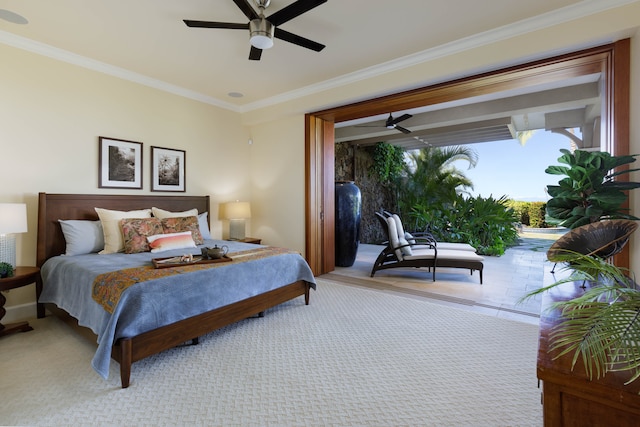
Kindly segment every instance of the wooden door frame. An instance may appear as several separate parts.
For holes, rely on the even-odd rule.
[[[537,85],[600,72],[603,73],[605,92],[601,127],[602,137],[602,147],[615,155],[629,154],[630,95],[630,39],[625,39],[614,43],[467,77],[451,81],[310,113],[305,116],[305,186],[306,257],[315,275],[325,274],[335,269],[334,224],[334,124],[345,121],[467,98]],[[616,259],[616,264],[625,267],[629,267],[628,246]]]

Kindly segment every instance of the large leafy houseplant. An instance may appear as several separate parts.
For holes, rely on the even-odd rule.
[[[635,161],[635,155],[613,156],[606,152],[593,152],[578,150],[572,153],[568,150],[561,149],[562,155],[557,161],[567,166],[553,165],[548,167],[544,172],[554,175],[564,175],[557,185],[550,185],[546,187],[551,198],[547,203],[547,222],[572,229],[587,224],[602,220],[619,218],[637,220],[637,218],[629,214],[623,206],[628,197],[626,191],[640,187],[640,183],[618,180],[619,176],[639,169],[620,169],[621,166],[627,165]]]

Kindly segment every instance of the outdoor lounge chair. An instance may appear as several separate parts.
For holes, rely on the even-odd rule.
[[[371,271],[371,277],[374,277],[376,271],[386,269],[403,267],[426,268],[432,271],[433,280],[435,281],[435,274],[437,251],[436,247],[429,240],[417,239],[415,240],[421,247],[413,251],[410,244],[403,238],[403,242],[399,240],[395,222],[393,218],[388,218],[377,211],[375,214],[385,232],[387,237],[386,246],[378,256]]]
[[[483,283],[483,258],[475,253],[475,248],[466,244],[449,244],[460,249],[442,249],[443,243],[435,241],[431,235],[427,234],[423,237],[413,236],[413,242],[408,242],[401,227],[400,231],[397,226],[399,217],[393,215],[387,216],[377,212],[376,215],[388,238],[385,247],[376,260],[372,269],[371,276],[372,278],[377,270],[402,267],[426,267],[433,270],[433,278],[435,282],[435,267],[462,268],[468,268],[472,275],[474,270],[479,270],[480,285]]]
[[[399,215],[383,210],[384,216],[394,218],[399,236],[403,236],[411,244],[415,243],[415,238],[417,237],[423,239],[431,239],[435,244],[438,249],[447,249],[473,251],[474,253],[478,250],[468,243],[444,242],[437,241],[433,235],[427,231],[421,232],[407,232],[404,227]]]

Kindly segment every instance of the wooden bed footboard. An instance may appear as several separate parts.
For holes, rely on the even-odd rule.
[[[149,356],[174,347],[228,325],[255,315],[268,309],[302,295],[305,295],[305,305],[309,304],[310,285],[303,281],[298,281],[285,286],[187,319],[129,338],[118,339],[112,349],[112,358],[120,363],[121,388],[127,388],[130,383],[131,367],[133,363]]]

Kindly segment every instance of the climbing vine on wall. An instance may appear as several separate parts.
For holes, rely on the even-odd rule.
[[[395,183],[401,176],[405,166],[404,155],[404,151],[402,148],[383,142],[378,142],[375,147],[373,155],[373,164],[371,168],[373,173],[375,174],[383,185],[389,185]]]

